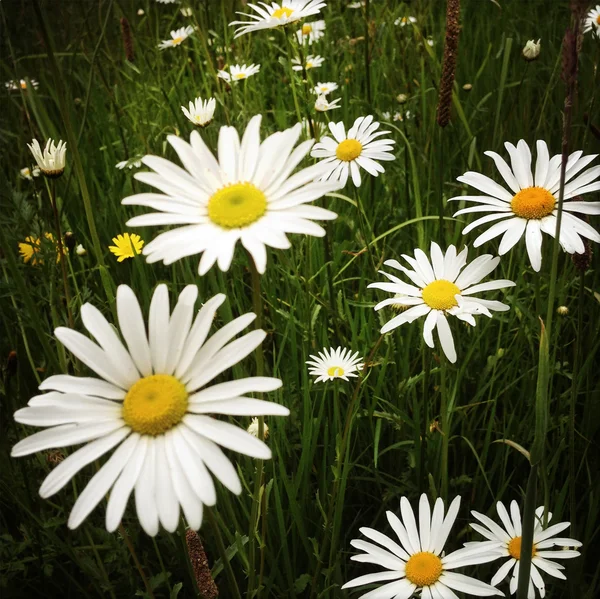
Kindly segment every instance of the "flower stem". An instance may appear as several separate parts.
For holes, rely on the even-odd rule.
[[[446,357],[442,357],[441,374],[441,411],[442,446],[441,465],[441,496],[446,502],[448,499],[448,461],[449,439],[450,435],[448,413],[448,395],[446,375],[447,367]]]
[[[218,523],[211,508],[205,507],[206,512],[212,528],[213,530],[218,551],[226,574],[229,581],[230,587],[229,591],[232,595],[227,595],[227,597],[231,596],[234,599],[242,599],[230,562],[228,558],[226,549],[220,532]],[[250,572],[252,572],[252,562],[250,562]],[[249,594],[246,596],[250,597],[253,596]]]
[[[141,577],[145,587],[147,593],[151,599],[155,599],[155,596],[136,553],[132,543],[123,525],[119,523],[119,532],[126,544],[131,555],[135,565]]]

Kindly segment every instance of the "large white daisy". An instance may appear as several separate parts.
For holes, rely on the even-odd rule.
[[[444,255],[438,243],[431,242],[431,262],[423,251],[419,249],[414,250],[414,258],[403,254],[402,256],[412,269],[403,266],[395,259],[384,261],[385,265],[403,272],[411,281],[413,285],[407,283],[395,276],[384,271],[378,271],[388,278],[390,282],[372,283],[367,286],[392,293],[392,297],[379,302],[375,307],[375,311],[387,306],[411,306],[406,311],[394,317],[382,327],[381,334],[386,333],[406,323],[412,322],[418,318],[426,316],[423,329],[423,338],[429,347],[434,348],[433,331],[436,327],[443,352],[451,362],[455,362],[457,357],[451,330],[447,319],[448,315],[455,316],[474,327],[476,323],[473,315],[482,314],[491,317],[491,311],[507,311],[510,307],[498,301],[482,299],[472,296],[476,293],[514,286],[516,284],[509,280],[498,280],[481,283],[479,282],[495,269],[501,259],[487,254],[480,256],[467,265],[467,246],[458,255],[455,246],[450,245]]]
[[[485,537],[488,541],[469,543],[465,546],[483,551],[498,551],[498,557],[509,558],[499,569],[491,581],[491,585],[497,585],[512,571],[510,583],[510,593],[515,594],[517,590],[520,563],[522,526],[520,510],[517,502],[513,500],[510,505],[510,515],[502,502],[496,503],[497,511],[504,528],[483,514],[473,511],[472,515],[483,524],[472,523],[471,527]],[[539,506],[536,511],[530,578],[527,599],[535,599],[534,585],[538,590],[541,597],[545,597],[545,587],[541,572],[560,579],[567,579],[562,572],[563,566],[551,560],[556,559],[566,559],[578,557],[580,553],[567,547],[580,547],[582,543],[574,539],[555,536],[570,526],[570,522],[563,522],[544,528],[543,524],[544,506]],[[548,512],[548,521],[552,519],[552,514]],[[551,550],[557,546],[561,548],[557,550]]]
[[[301,29],[296,32],[297,39],[299,44],[309,43],[309,45],[322,38],[325,34],[326,24],[324,20],[319,20],[312,22],[307,22],[303,24]]]
[[[596,34],[596,36],[600,37],[600,5],[596,5],[595,9],[591,9],[584,20],[584,25],[583,34],[591,31]]]
[[[252,377],[209,385],[211,381],[255,350],[267,335],[261,330],[255,330],[233,341],[234,337],[254,320],[255,314],[245,314],[226,325],[207,340],[215,313],[226,297],[221,293],[207,301],[194,319],[197,287],[192,285],[185,287],[171,313],[166,284],[156,287],[150,306],[147,331],[137,298],[129,287],[122,285],[117,290],[117,312],[122,340],[98,309],[87,303],[81,308],[81,319],[95,341],[71,329],[60,327],[54,331],[57,339],[100,378],[53,375],[40,384],[40,390],[49,392],[32,398],[26,407],[15,412],[15,420],[21,424],[46,428],[16,444],[12,451],[14,458],[58,447],[86,444],[57,465],[43,482],[39,494],[46,499],[62,489],[77,472],[111,450],[115,450],[77,498],[68,521],[69,528],[76,528],[110,491],[106,515],[106,528],[114,531],[121,521],[129,497],[134,491],[137,513],[142,527],[150,536],[158,533],[160,523],[170,533],[177,528],[181,509],[190,527],[198,530],[202,521],[203,504],[214,505],[216,501],[215,487],[209,471],[231,491],[239,495],[242,489],[236,470],[219,446],[260,459],[269,459],[272,453],[265,444],[238,427],[210,415],[287,415],[290,410],[276,403],[245,397],[245,393],[271,391],[281,387],[281,380],[268,377]]]
[[[236,29],[234,39],[246,33],[283,26],[290,24],[319,13],[321,9],[325,7],[326,3],[320,0],[282,0],[281,4],[274,2],[269,5],[260,1],[261,7],[254,4],[247,5],[258,14],[248,14],[237,11],[239,14],[250,19],[245,21],[232,21],[229,26],[241,25]]]
[[[170,40],[166,40],[161,42],[158,47],[162,50],[167,49],[165,48],[175,47],[182,44],[189,36],[193,34],[194,30],[193,26],[186,26],[170,32],[171,38]]]
[[[228,71],[224,70],[218,70],[218,77],[223,79],[229,83],[244,80],[256,74],[260,71],[260,65],[251,64],[250,66],[245,65],[232,65]]]
[[[184,165],[185,170],[165,159],[155,156],[146,156],[141,160],[155,172],[135,173],[135,178],[156,188],[164,193],[142,193],[125,198],[122,204],[145,206],[158,211],[129,219],[127,226],[150,226],[185,225],[159,235],[143,249],[149,263],[160,261],[170,264],[186,256],[203,253],[199,265],[199,274],[204,275],[216,261],[223,272],[229,269],[237,242],[241,243],[251,255],[260,274],[265,271],[267,260],[266,245],[282,250],[291,247],[286,233],[297,233],[316,236],[324,236],[326,231],[312,220],[333,220],[337,214],[309,203],[340,187],[337,182],[322,182],[316,180],[322,172],[322,166],[318,164],[293,172],[314,144],[313,140],[302,142],[294,149],[301,132],[301,124],[269,136],[261,144],[260,131],[261,115],[256,115],[250,120],[241,141],[235,128],[226,125],[220,129],[217,161],[196,130],[191,133],[190,144],[172,134],[168,139]]]
[[[370,174],[376,176],[386,170],[376,161],[380,160],[389,161],[395,158],[390,152],[393,148],[395,141],[388,138],[384,139],[379,139],[382,135],[386,135],[390,131],[378,131],[380,123],[373,120],[373,115],[357,118],[352,126],[346,134],[343,122],[336,123],[330,122],[329,128],[335,139],[326,136],[312,148],[311,156],[324,159],[320,164],[327,165],[327,169],[323,176],[323,180],[339,180],[344,187],[350,174],[355,187],[359,187],[361,183],[360,166]]]
[[[451,571],[461,567],[489,562],[497,557],[497,553],[466,548],[444,555],[443,550],[459,510],[460,497],[455,498],[444,518],[444,505],[441,498],[437,499],[432,512],[427,496],[423,494],[420,499],[417,519],[407,498],[402,496],[400,504],[402,521],[391,511],[386,512],[387,519],[395,534],[395,540],[372,528],[361,528],[360,533],[377,544],[361,540],[352,540],[351,545],[365,553],[350,557],[355,561],[375,564],[387,569],[382,572],[361,576],[343,585],[343,589],[390,580],[375,590],[362,595],[358,599],[409,599],[417,591],[423,599],[458,599],[452,589],[479,597],[503,594],[496,588],[471,577]]]
[[[550,158],[546,142],[537,140],[537,155],[534,174],[532,170],[532,154],[525,140],[520,140],[516,147],[506,141],[505,146],[510,156],[511,166],[497,153],[490,151],[485,152],[494,162],[510,191],[485,175],[475,172],[468,172],[456,179],[487,194],[482,196],[457,196],[448,200],[473,202],[479,205],[458,210],[454,215],[485,212],[491,213],[475,220],[462,231],[465,235],[477,226],[497,221],[474,241],[474,248],[502,234],[498,254],[504,255],[524,236],[531,265],[535,271],[540,271],[542,259],[542,232],[555,236],[562,159],[560,153]],[[585,245],[581,237],[600,242],[600,236],[594,228],[571,213],[576,212],[593,215],[600,214],[600,202],[579,201],[574,198],[600,189],[600,181],[595,181],[600,175],[600,166],[593,167],[574,177],[598,156],[596,155],[583,156],[583,151],[576,151],[569,156],[566,167],[563,210],[559,242],[567,253],[584,253]]]
[[[311,359],[306,362],[309,366],[309,374],[317,376],[315,383],[332,380],[339,378],[348,381],[348,377],[354,377],[358,376],[357,372],[361,370],[364,366],[358,352],[352,353],[351,349],[338,347],[337,349],[331,348],[325,348],[316,355],[309,355]]]

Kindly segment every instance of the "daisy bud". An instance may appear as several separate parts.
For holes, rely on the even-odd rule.
[[[42,152],[41,146],[35,138],[28,146],[32,153],[39,167],[44,175],[50,178],[56,178],[62,175],[65,167],[66,142],[60,140],[57,146],[52,139],[48,139],[45,147]]]
[[[144,10],[140,8],[139,10],[138,8],[137,15],[139,16],[143,16],[145,14]]]
[[[525,60],[529,61],[533,61],[537,59],[540,53],[541,46],[539,38],[538,41],[530,40],[528,41],[523,49],[522,54]]]
[[[469,83],[465,83],[462,88],[463,90],[468,92],[472,90],[473,85]]]
[[[87,250],[81,245],[83,244],[78,244],[75,250],[75,251],[78,256],[82,257],[86,255],[87,255]]]
[[[402,93],[396,97],[397,101],[402,104],[407,102],[408,97],[406,94]]]
[[[564,316],[568,315],[569,311],[568,307],[563,305],[557,308],[557,314]]]
[[[258,418],[252,418],[251,424],[248,426],[247,431],[248,433],[257,438],[258,438],[259,434],[259,427]],[[269,428],[265,422],[263,428],[263,439],[266,440],[269,435]]]
[[[73,251],[76,245],[76,240],[75,235],[71,232],[69,231],[64,234],[64,242],[66,247],[70,252]]]

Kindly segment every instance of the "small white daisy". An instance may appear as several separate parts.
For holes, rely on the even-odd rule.
[[[491,585],[497,585],[512,571],[510,590],[511,595],[517,591],[521,550],[522,525],[519,505],[513,500],[510,505],[510,515],[501,501],[496,504],[497,511],[504,528],[483,514],[473,511],[472,515],[483,524],[471,524],[471,527],[485,537],[488,541],[469,543],[465,546],[485,552],[497,550],[499,558],[505,557],[509,558],[499,569],[491,581]],[[552,538],[570,526],[570,522],[561,522],[545,528],[543,526],[544,506],[539,506],[536,511],[530,578],[527,599],[535,599],[534,585],[538,590],[541,597],[545,597],[545,587],[541,572],[560,579],[567,580],[562,572],[563,566],[551,560],[575,558],[581,554],[577,551],[566,549],[570,547],[579,548],[583,543],[571,538]],[[552,514],[548,512],[548,521],[552,519]],[[560,550],[551,550],[556,546],[560,546]]]
[[[188,110],[183,105],[181,108],[185,116],[194,124],[203,127],[207,125],[212,121],[216,106],[216,100],[212,98],[203,101],[201,97],[197,97],[194,101],[190,101]]]
[[[358,352],[352,354],[350,349],[338,347],[337,349],[331,348],[329,349],[325,348],[316,355],[310,355],[310,360],[306,362],[309,366],[309,374],[317,376],[315,383],[332,380],[339,378],[348,381],[348,377],[356,377],[358,371],[364,367]]]
[[[165,193],[140,193],[124,199],[122,204],[145,206],[158,211],[129,219],[127,226],[148,226],[185,225],[159,235],[144,247],[143,253],[150,264],[159,261],[169,265],[184,257],[200,253],[199,274],[203,275],[217,262],[220,269],[227,272],[231,264],[238,240],[251,255],[259,272],[265,273],[267,259],[266,246],[287,250],[291,245],[286,234],[297,233],[322,237],[326,231],[314,220],[331,220],[337,217],[335,213],[310,203],[332,191],[339,189],[339,183],[317,181],[323,167],[318,164],[294,172],[315,141],[304,141],[295,148],[301,132],[301,123],[282,132],[273,133],[261,142],[260,135],[261,115],[251,118],[241,141],[235,127],[221,126],[218,142],[218,161],[207,147],[197,130],[192,131],[189,143],[174,135],[168,137],[186,170],[159,156],[144,156],[143,163],[155,171],[134,174],[135,178]]]
[[[359,9],[364,7],[365,5],[365,0],[360,0],[352,2],[346,6],[348,7],[346,8],[355,9]]]
[[[122,170],[125,168],[132,169],[141,167],[142,163],[139,157],[134,158],[118,162],[115,166],[117,169]]]
[[[218,70],[218,77],[229,83],[247,79],[247,78],[256,74],[260,71],[260,65],[253,64],[249,66],[245,65],[232,65],[229,69],[229,71],[223,70]]]
[[[337,90],[338,88],[338,84],[334,82],[326,82],[324,83],[318,82],[316,86],[313,89],[313,93],[320,95],[327,95]]]
[[[405,17],[407,16],[396,19],[393,24],[397,26],[404,27],[410,24],[414,24],[418,21],[417,20],[414,16]]]
[[[385,111],[381,113],[381,116],[384,121],[390,121],[390,120],[392,117],[391,112],[389,111]]]
[[[287,25],[317,14],[326,6],[326,3],[320,0],[282,0],[280,4],[272,1],[271,6],[263,2],[259,2],[262,6],[251,4],[247,5],[258,14],[248,14],[237,11],[239,14],[250,19],[245,21],[234,21],[229,24],[230,26],[241,25],[236,31],[234,39],[246,33],[283,26]]]
[[[350,557],[353,561],[375,564],[387,569],[381,572],[361,576],[345,584],[344,589],[390,580],[375,590],[362,595],[358,599],[408,599],[419,591],[423,599],[444,599],[457,598],[453,590],[481,597],[503,594],[495,588],[477,579],[451,571],[458,568],[490,562],[497,557],[497,553],[468,548],[463,548],[444,555],[444,548],[460,508],[460,497],[456,497],[451,504],[445,517],[443,499],[437,498],[432,512],[427,496],[423,494],[420,498],[417,518],[407,498],[402,496],[400,503],[402,521],[391,511],[386,512],[388,522],[395,534],[394,539],[374,529],[365,527],[359,530],[370,542],[357,539],[351,541],[352,546],[364,553]]]
[[[494,160],[496,166],[511,192],[483,174],[469,171],[456,179],[487,194],[482,196],[457,196],[448,200],[472,202],[480,205],[459,210],[454,215],[485,212],[491,213],[475,220],[463,230],[463,235],[480,225],[502,219],[477,238],[473,245],[477,247],[503,234],[498,253],[504,256],[524,235],[528,254],[534,271],[540,271],[542,261],[542,233],[555,236],[562,159],[560,153],[550,158],[546,142],[537,140],[537,156],[534,175],[531,168],[532,158],[530,148],[524,140],[520,140],[516,147],[506,141],[505,146],[511,158],[511,168],[499,154],[489,151],[484,153]],[[563,210],[559,242],[567,253],[584,253],[585,247],[582,237],[600,243],[600,235],[593,227],[570,213],[575,212],[591,215],[600,215],[600,202],[566,201],[600,189],[600,166],[589,168],[577,177],[574,176],[595,159],[597,155],[582,156],[583,151],[576,151],[567,158]]]
[[[53,375],[40,384],[40,390],[50,392],[31,398],[27,406],[17,411],[14,417],[21,424],[46,428],[16,443],[10,455],[17,457],[59,447],[86,444],[57,465],[45,479],[40,489],[42,498],[50,497],[63,488],[77,472],[106,453],[115,450],[78,496],[68,521],[69,528],[77,528],[110,491],[106,513],[106,529],[111,532],[119,526],[130,495],[134,492],[138,518],[147,535],[157,535],[160,523],[170,533],[178,527],[181,510],[190,526],[197,531],[202,521],[203,505],[215,505],[216,499],[215,485],[209,471],[232,492],[240,494],[242,487],[235,468],[219,446],[259,459],[269,459],[272,453],[265,444],[238,427],[211,415],[289,415],[289,409],[276,403],[245,397],[246,393],[272,391],[281,387],[279,378],[252,377],[209,385],[212,381],[255,350],[267,336],[263,330],[255,330],[231,341],[257,317],[251,313],[239,317],[207,339],[216,311],[226,298],[222,293],[208,300],[198,313],[194,308],[199,291],[193,284],[185,287],[171,313],[167,286],[163,284],[156,288],[150,305],[147,329],[137,297],[127,285],[120,285],[117,291],[116,307],[121,337],[96,307],[85,303],[81,309],[82,322],[95,341],[72,329],[60,327],[54,331],[57,339],[100,378]]]
[[[403,122],[403,121],[412,119],[412,115],[411,111],[408,110],[403,113],[399,112],[395,112],[393,116],[393,120],[399,122]]]
[[[321,67],[325,59],[319,55],[316,56],[310,55],[305,60],[304,67],[299,59],[297,58],[292,59],[293,66],[293,70],[298,71],[302,71],[303,69],[308,70],[315,68]]]
[[[589,12],[584,20],[584,25],[583,34],[591,31],[596,34],[596,36],[600,37],[600,5],[596,5],[596,7]]]
[[[161,42],[158,47],[162,50],[167,49],[165,48],[175,47],[183,43],[189,36],[193,34],[194,30],[193,26],[186,26],[170,32],[171,38],[170,40],[166,40]]]
[[[451,331],[446,315],[455,316],[474,327],[476,323],[473,315],[482,314],[492,318],[491,311],[507,311],[510,307],[500,302],[473,297],[471,294],[515,286],[511,280],[496,280],[483,283],[478,283],[496,268],[501,258],[488,255],[480,256],[467,266],[467,246],[457,256],[456,247],[451,244],[445,254],[437,243],[431,242],[431,262],[423,251],[419,249],[414,250],[414,258],[403,254],[402,256],[413,270],[402,266],[396,259],[388,260],[383,264],[403,272],[415,285],[408,284],[396,277],[384,271],[378,271],[392,282],[371,283],[367,287],[380,289],[395,295],[380,302],[375,307],[375,311],[389,305],[400,304],[412,307],[403,313],[393,318],[382,327],[381,334],[386,333],[403,324],[412,322],[418,318],[426,316],[423,329],[423,338],[430,348],[434,348],[433,331],[436,327],[442,348],[449,361],[456,362],[457,356]],[[397,297],[401,293],[406,297]]]
[[[394,139],[378,139],[390,131],[377,131],[381,123],[373,120],[373,115],[357,118],[352,126],[346,134],[343,122],[336,123],[330,122],[329,128],[335,139],[328,137],[323,138],[312,150],[311,156],[325,159],[321,162],[329,167],[327,171],[323,176],[323,180],[339,180],[345,186],[350,173],[355,187],[361,186],[360,166],[370,174],[376,176],[386,170],[376,160],[394,160],[394,155],[388,152],[393,149]]]
[[[52,178],[59,177],[63,172],[65,167],[66,153],[66,142],[60,140],[57,146],[52,139],[48,139],[43,151],[38,141],[35,138],[28,146],[32,153],[39,167],[45,176]]]
[[[39,177],[41,173],[40,169],[37,167],[33,167],[35,168],[31,169],[28,167],[24,167],[26,168],[20,169],[20,176],[25,179],[29,180],[33,180],[33,177]]]
[[[341,98],[334,99],[330,103],[327,99],[325,95],[319,95],[316,100],[314,107],[316,111],[320,112],[324,112],[338,108],[340,108],[339,103],[341,102]]]
[[[307,45],[311,45],[316,41],[322,38],[325,34],[326,24],[324,20],[320,20],[308,23],[308,22],[303,24],[301,29],[296,32],[296,36],[299,44],[309,43]]]
[[[28,84],[25,79],[21,79],[18,81],[11,80],[5,83],[5,87],[6,87],[8,91],[17,91],[20,89],[27,90]],[[34,79],[30,79],[31,86],[36,90],[39,86],[39,82]]]

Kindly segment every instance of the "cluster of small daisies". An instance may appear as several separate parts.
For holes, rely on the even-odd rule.
[[[106,513],[106,530],[115,531],[133,494],[141,527],[150,535],[177,529],[181,513],[194,530],[202,526],[203,506],[217,503],[213,476],[236,495],[243,490],[236,469],[220,447],[260,459],[270,458],[264,416],[288,416],[287,407],[246,394],[273,392],[282,386],[280,379],[261,376],[213,382],[259,347],[267,334],[259,329],[236,338],[257,316],[245,313],[209,336],[216,312],[226,299],[222,293],[206,299],[197,312],[198,288],[190,284],[180,293],[172,310],[166,285],[158,285],[151,299],[147,319],[133,290],[122,284],[116,294],[117,329],[90,303],[81,307],[81,321],[91,337],[61,326],[55,330],[56,339],[97,376],[54,375],[41,382],[39,394],[14,414],[18,423],[45,428],[14,445],[13,457],[59,447],[86,444],[52,469],[39,490],[43,498],[60,491],[77,472],[106,453],[113,452],[77,498],[67,525],[77,528],[110,491]],[[328,124],[331,137],[300,142],[301,124],[260,139],[261,115],[252,116],[241,138],[234,126],[221,126],[216,157],[196,128],[187,141],[173,134],[167,138],[184,168],[153,154],[117,164],[118,168],[146,165],[152,172],[135,172],[134,178],[158,190],[131,195],[121,202],[154,210],[129,219],[127,227],[174,226],[146,244],[137,233],[116,235],[110,248],[120,262],[143,253],[148,262],[169,265],[188,256],[201,255],[197,272],[203,277],[216,263],[223,272],[230,269],[238,242],[248,252],[259,275],[267,270],[267,246],[281,251],[290,247],[289,234],[326,235],[320,221],[334,220],[338,214],[312,203],[351,182],[359,188],[363,171],[375,177],[385,171],[380,162],[394,160],[394,142],[371,115],[358,117],[347,131],[343,122]],[[344,588],[383,583],[362,598],[407,599],[417,592],[427,599],[455,597],[454,590],[481,597],[503,594],[495,587],[510,574],[509,593],[515,594],[521,556],[521,518],[517,502],[496,505],[502,526],[486,515],[474,512],[471,527],[485,538],[448,554],[444,549],[459,511],[460,497],[455,498],[445,515],[441,498],[432,506],[423,494],[416,518],[407,498],[400,499],[400,516],[387,511],[387,520],[397,539],[367,527],[359,530],[370,541],[352,540],[351,545],[362,552],[352,560],[380,565],[386,571],[364,575],[345,584]],[[499,266],[500,258],[486,253],[468,262],[468,249],[430,243],[429,256],[421,249],[383,263],[395,272],[379,271],[387,279],[368,286],[392,294],[375,305],[375,310],[391,307],[398,312],[380,329],[383,334],[423,317],[423,340],[433,349],[435,330],[446,359],[456,363],[457,355],[449,320],[452,316],[474,327],[477,316],[506,311],[509,305],[476,295],[515,286],[513,280],[483,280]],[[487,213],[464,228],[464,234],[481,225],[494,223],[474,240],[474,248],[501,235],[499,254],[504,255],[523,238],[533,270],[541,270],[542,233],[556,235],[561,155],[550,156],[546,143],[538,140],[534,173],[530,148],[524,140],[505,144],[511,164],[494,152],[488,152],[509,190],[483,174],[469,171],[457,179],[486,195],[459,195],[449,200],[476,204],[454,214]],[[600,167],[585,168],[596,158],[577,151],[567,158],[560,244],[569,253],[585,252],[585,239],[600,242],[600,235],[585,221],[572,214],[600,215],[600,202],[584,202],[580,196],[600,189]],[[558,536],[570,523],[546,524],[552,517],[543,506],[537,509],[528,597],[545,593],[542,573],[561,579],[563,566],[551,560],[577,557],[581,542]],[[249,20],[235,21],[236,35],[288,25],[318,14],[325,4],[319,0],[284,0],[280,3],[253,5]],[[307,361],[316,383],[358,377],[365,367],[358,352],[339,347],[322,350]],[[39,167],[20,171],[23,178],[60,176],[65,168],[66,143],[49,140],[43,150],[35,139],[30,148]],[[204,128],[213,118],[217,100],[197,98],[181,110],[194,125]],[[490,584],[453,571],[461,567],[505,559]],[[310,46],[324,35],[325,21],[313,21],[295,32],[299,45]],[[336,82],[319,82],[314,88],[317,110],[336,109],[339,101],[325,98],[338,88]],[[231,84],[258,73],[260,64],[219,70],[218,77]],[[195,30],[190,26],[171,31],[171,39],[160,43],[160,49],[181,45]],[[293,69],[301,72],[321,66],[323,57],[311,55],[293,61]],[[37,261],[41,240],[30,238],[20,252],[33,264]],[[247,430],[213,416],[254,417]],[[300,163],[308,155],[320,161],[298,170]],[[598,29],[600,17],[592,10],[590,27]],[[402,27],[417,20],[407,16],[396,23]]]

